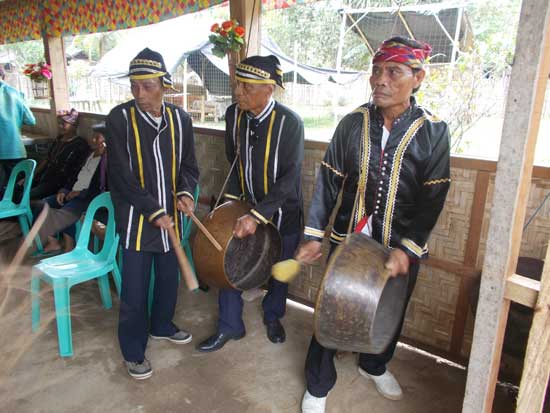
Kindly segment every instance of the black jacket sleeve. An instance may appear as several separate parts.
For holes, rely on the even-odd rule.
[[[316,184],[309,211],[307,223],[304,232],[304,240],[311,240],[322,241],[327,226],[334,208],[345,177],[345,170],[347,147],[349,128],[351,121],[350,114],[338,124],[338,125],[319,168]]]
[[[189,115],[179,109],[177,109],[181,118],[182,124],[182,131],[183,135],[182,140],[183,144],[181,149],[182,151],[181,162],[179,166],[179,174],[176,187],[177,195],[178,196],[186,195],[194,199],[194,191],[199,181],[199,171],[195,154],[195,145],[192,121]]]
[[[69,155],[65,161],[64,159],[62,170],[59,172],[67,178],[67,182],[72,181],[76,182],[77,177],[87,157],[91,152],[90,146],[86,140],[80,137],[77,137],[72,144],[72,149]]]
[[[230,166],[233,165],[236,156],[238,155],[236,146],[233,141],[232,133],[233,129],[232,121],[234,114],[231,113],[231,106],[226,112],[225,146],[226,157]],[[241,162],[238,159],[230,174],[224,196],[230,199],[242,199],[244,195],[241,188],[239,170]],[[233,106],[234,110],[237,108]]]
[[[129,137],[123,120],[124,118],[122,113],[111,112],[107,117],[106,126],[109,133],[106,139],[109,160],[108,177],[111,191],[115,193],[121,198],[133,205],[137,212],[144,215],[148,220],[151,215],[155,213],[155,219],[166,214],[166,213],[156,200],[149,192],[142,188],[136,175],[131,169],[128,150],[132,151],[133,143],[128,142]]]
[[[424,254],[426,244],[432,230],[436,224],[439,216],[443,208],[450,185],[451,180],[450,175],[450,136],[448,128],[446,124],[440,124],[436,127],[430,126],[433,132],[437,133],[433,140],[432,153],[424,171],[422,185],[416,208],[416,213],[412,221],[413,225],[408,230],[401,234],[400,246],[409,256],[417,258],[422,257]]]
[[[304,127],[301,119],[296,118],[291,122],[289,120],[282,135],[282,139],[280,143],[280,152],[279,156],[281,172],[273,186],[269,188],[268,192],[264,198],[250,211],[254,216],[262,221],[269,220],[275,213],[285,202],[291,193],[296,191],[296,181],[301,179],[301,169],[304,153]]]

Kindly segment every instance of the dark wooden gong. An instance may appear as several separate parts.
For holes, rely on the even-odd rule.
[[[246,290],[258,287],[265,283],[270,277],[272,265],[280,259],[282,247],[280,234],[272,224],[258,225],[256,233],[242,239],[233,238],[233,227],[237,219],[247,213],[252,207],[243,201],[229,201],[219,206],[210,213],[202,222],[207,229],[220,244],[224,248],[221,252],[215,249],[202,232],[197,232],[193,244],[193,256],[197,274],[207,285],[222,288],[228,288]]]
[[[347,238],[345,242],[336,249],[329,260],[318,294],[315,310],[314,323],[314,332],[319,343],[328,348],[365,353],[380,354],[386,349],[398,328],[405,305],[408,281],[408,276],[400,275],[394,278],[389,277],[384,266],[390,251],[363,233],[354,233]]]

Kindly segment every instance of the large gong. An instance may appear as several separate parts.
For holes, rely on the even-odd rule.
[[[272,265],[280,259],[282,246],[279,231],[271,224],[260,224],[254,234],[241,239],[234,238],[232,233],[234,225],[238,218],[246,214],[252,207],[246,203],[241,201],[229,201],[215,208],[202,222],[211,234],[224,247],[222,251],[217,251],[202,232],[197,232],[193,244],[193,256],[197,273],[201,280],[210,286],[243,290],[259,287],[269,279]]]
[[[344,243],[335,250],[328,263],[317,298],[314,320],[314,332],[319,343],[328,348],[357,352],[379,354],[385,350],[397,331],[404,309],[407,294],[408,276],[400,275],[394,278],[389,277],[384,266],[390,251],[363,233],[354,233],[348,237]]]

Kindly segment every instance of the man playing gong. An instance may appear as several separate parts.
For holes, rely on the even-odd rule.
[[[402,37],[393,37],[383,42],[373,57],[371,78],[372,101],[351,112],[338,125],[321,165],[304,233],[306,242],[299,249],[296,259],[310,264],[321,256],[321,243],[332,212],[336,205],[338,195],[342,192],[342,199],[330,234],[331,252],[353,231],[363,232],[391,250],[385,266],[393,277],[409,274],[409,281],[406,302],[410,299],[419,269],[419,260],[427,256],[427,240],[443,207],[450,183],[450,139],[448,125],[417,104],[413,95],[419,88],[425,76],[423,65],[431,50],[430,45]],[[324,348],[313,336],[308,352],[305,369],[307,386],[302,403],[302,412],[324,412],[327,394],[335,384],[337,376],[333,359],[337,349]],[[380,354],[359,354],[359,374],[372,379],[379,393],[388,399],[397,400],[402,397],[402,391],[396,379],[386,368],[386,364],[391,360],[402,328],[406,308],[405,304],[398,330],[386,350]]]
[[[278,228],[282,238],[282,260],[293,256],[299,243],[302,226],[303,206],[301,184],[301,166],[303,158],[304,132],[302,120],[297,114],[274,100],[272,96],[277,85],[282,87],[282,72],[278,58],[272,56],[250,56],[236,66],[235,96],[237,103],[230,106],[226,113],[226,130],[225,139],[226,155],[229,163],[236,162],[230,174],[226,199],[245,200],[253,206],[249,213],[239,218],[232,229],[235,238],[243,238],[255,233],[258,225],[265,225],[270,222]],[[221,289],[219,293],[219,311],[217,332],[197,346],[199,352],[212,352],[220,349],[230,340],[240,340],[245,334],[245,326],[242,319],[243,301],[239,290]],[[263,318],[269,340],[274,343],[285,342],[285,332],[280,320],[285,314],[288,285],[270,278],[267,296],[263,298]]]

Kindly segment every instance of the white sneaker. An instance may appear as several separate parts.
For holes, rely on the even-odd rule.
[[[379,376],[370,375],[364,370],[360,367],[358,367],[358,372],[363,376],[374,381],[377,391],[384,397],[391,400],[401,400],[403,396],[402,390],[398,382],[394,376],[388,370],[383,374]]]
[[[306,390],[303,397],[301,408],[302,413],[325,413],[326,397],[316,397],[312,395]]]

